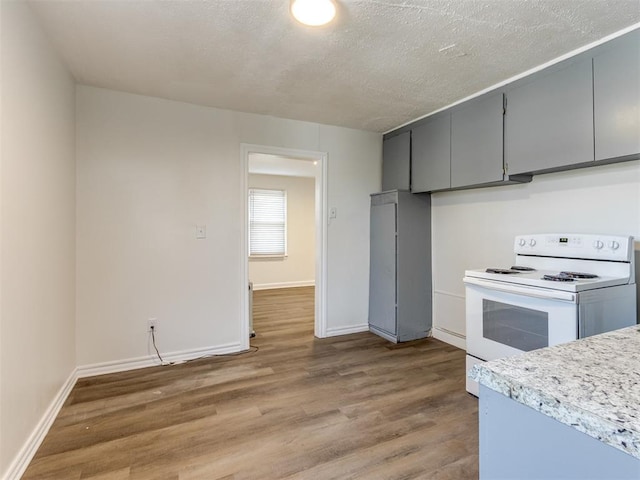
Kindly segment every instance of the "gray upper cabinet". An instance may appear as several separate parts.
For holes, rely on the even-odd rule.
[[[556,64],[488,93],[401,128],[402,133],[385,140],[383,190],[400,189],[419,193],[527,182],[536,174],[591,166],[601,163],[621,162],[640,158],[640,28]]]
[[[382,191],[395,190],[410,190],[410,170],[411,148],[411,133],[407,131],[396,136],[383,140],[383,160]]]
[[[456,188],[502,181],[504,177],[503,156],[503,94],[499,93],[466,103],[460,108],[453,111],[451,118],[451,187]]]
[[[449,189],[451,185],[450,179],[451,175],[450,167],[451,161],[451,115],[448,111],[446,114],[438,115],[415,127],[412,131],[412,157],[411,161],[412,193],[418,193]]]
[[[594,160],[593,96],[592,79],[592,58],[584,58],[578,61],[549,72],[542,72],[526,83],[520,83],[507,92],[505,124],[505,162],[508,174],[516,174],[551,170]]]
[[[614,44],[608,49],[594,56],[593,61],[594,86],[595,160],[604,160],[640,154],[640,31],[635,31]]]

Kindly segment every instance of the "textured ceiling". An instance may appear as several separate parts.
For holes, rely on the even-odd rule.
[[[383,132],[431,112],[506,79],[640,21],[640,0],[343,0],[338,3],[338,20],[323,28],[304,27],[289,17],[289,0],[130,1],[104,0],[62,1],[29,1],[78,83],[228,109]]]

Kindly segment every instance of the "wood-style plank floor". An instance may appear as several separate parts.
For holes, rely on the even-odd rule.
[[[247,479],[478,479],[477,401],[464,391],[464,352],[432,338],[396,346],[368,332],[319,340],[313,337],[313,287],[254,292],[254,325],[258,336],[250,342],[259,350],[240,355],[208,358],[173,366],[161,366],[79,380],[26,472],[23,479],[180,479],[234,480]]]

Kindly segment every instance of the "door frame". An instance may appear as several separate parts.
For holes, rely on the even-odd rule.
[[[266,154],[312,161],[317,162],[317,175],[315,179],[315,302],[314,335],[320,338],[326,337],[327,327],[326,309],[327,289],[327,227],[328,223],[327,210],[327,153],[270,146],[241,143],[241,243],[242,247],[241,276],[241,291],[243,292],[241,306],[241,345],[243,350],[249,349],[250,335],[248,281],[248,195],[249,155],[253,153]]]

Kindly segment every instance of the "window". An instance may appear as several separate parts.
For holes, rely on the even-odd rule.
[[[286,213],[287,209],[286,192],[282,190],[249,189],[249,256],[286,256],[287,252],[286,229]]]

